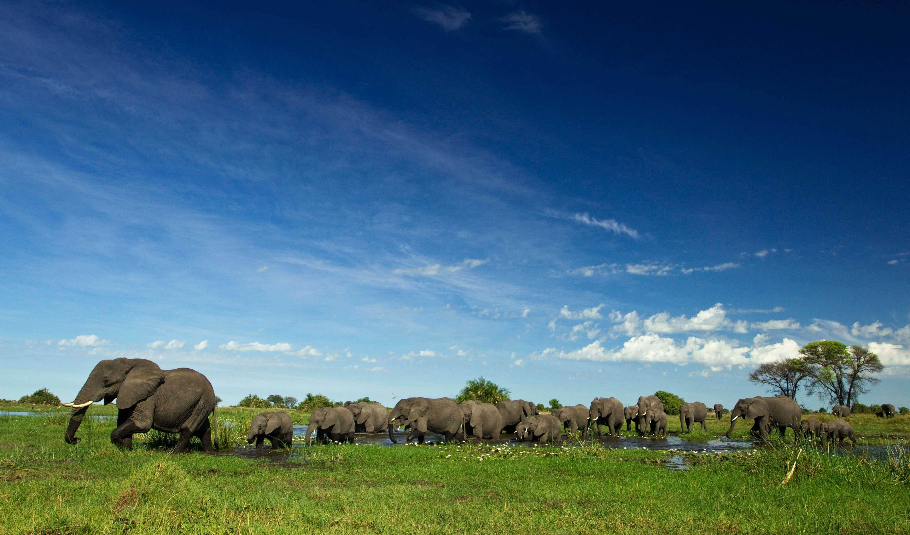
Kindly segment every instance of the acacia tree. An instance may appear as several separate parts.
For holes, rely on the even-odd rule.
[[[854,345],[849,347],[840,342],[824,340],[806,344],[800,351],[803,360],[809,367],[810,391],[815,392],[836,404],[850,406],[858,399],[859,395],[867,392],[872,385],[880,381],[871,375],[882,372],[883,366],[878,356],[866,348]]]
[[[748,380],[753,383],[766,385],[771,393],[787,396],[795,399],[800,382],[809,378],[810,368],[803,359],[796,358],[776,362],[764,363],[748,375]]]
[[[455,401],[459,403],[469,400],[474,400],[489,403],[495,405],[501,401],[508,400],[510,394],[509,390],[505,389],[481,377],[469,381],[456,397]]]

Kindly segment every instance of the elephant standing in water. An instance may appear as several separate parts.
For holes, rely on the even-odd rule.
[[[638,412],[638,407],[639,406],[635,405],[624,407],[624,416],[626,423],[626,430],[630,432],[633,421],[635,423],[636,431],[637,433],[639,431]]]
[[[388,410],[382,405],[378,403],[373,403],[357,402],[357,403],[344,404],[353,414],[355,421],[355,432],[368,433],[380,433],[385,431],[388,419]]]
[[[464,420],[464,436],[473,436],[479,439],[499,439],[501,435],[503,425],[502,420],[502,416],[496,407],[491,404],[473,400],[469,400],[459,404],[463,414]]]
[[[716,419],[719,420],[722,418],[723,412],[724,409],[722,404],[715,404],[713,408],[715,415]]]
[[[647,416],[649,410],[659,410],[660,412],[664,412],[664,408],[661,400],[655,395],[651,395],[649,396],[640,396],[637,404],[638,408],[638,422],[639,436],[643,436],[645,432],[646,426],[650,424],[646,422]]]
[[[837,405],[832,408],[831,413],[836,416],[841,417],[846,417],[851,415],[852,411],[848,406],[842,405]]]
[[[119,358],[100,361],[91,372],[73,402],[64,405],[73,408],[64,439],[68,444],[77,444],[80,440],[75,435],[90,405],[103,399],[106,405],[115,399],[118,410],[117,427],[111,432],[111,442],[121,448],[132,449],[132,434],[148,432],[151,428],[167,433],[180,433],[180,439],[173,453],[185,452],[192,436],[199,437],[204,451],[213,452],[211,427],[215,422],[215,395],[211,384],[205,376],[194,370],[186,368],[163,370],[154,362],[144,359]],[[208,422],[209,413],[213,418],[213,423]],[[217,433],[214,441],[217,448]]]
[[[812,438],[822,438],[822,431],[823,423],[819,420],[815,418],[809,418],[805,420],[801,420],[801,433],[803,437]]]
[[[551,414],[563,423],[564,429],[568,427],[569,431],[573,433],[580,430],[586,430],[588,426],[589,409],[583,405],[579,404],[572,406],[564,407],[552,411]]]
[[[599,397],[592,400],[589,410],[588,424],[593,426],[598,437],[602,436],[602,425],[607,425],[607,432],[609,436],[617,436],[624,419],[624,408],[621,402],[614,397],[604,398]]]
[[[538,415],[532,416],[517,425],[516,432],[518,439],[523,441],[527,440],[542,443],[559,443],[562,439],[563,424],[552,414],[546,415]]]
[[[355,427],[353,413],[347,407],[326,407],[314,410],[310,416],[305,437],[306,444],[310,445],[311,432],[316,431],[316,441],[324,443],[328,441],[353,443],[355,436]]]
[[[255,440],[257,449],[261,449],[265,439],[269,440],[272,448],[288,448],[293,446],[293,425],[290,416],[286,413],[282,411],[271,412],[261,413],[253,418],[248,435],[248,443],[252,444]]]
[[[691,433],[691,428],[693,423],[701,423],[702,431],[707,432],[706,420],[707,416],[707,407],[702,402],[695,402],[691,403],[683,403],[680,407],[679,417],[680,421],[681,432]]]
[[[538,414],[538,410],[535,404],[531,402],[523,400],[506,400],[498,403],[496,407],[500,412],[503,418],[503,432],[508,433],[515,433],[517,424],[527,418]]]
[[[425,398],[419,397],[402,399],[393,409],[389,417],[388,431],[390,440],[395,443],[392,432],[396,425],[402,425],[411,429],[406,442],[416,439],[422,444],[425,438],[426,433],[430,432],[442,434],[448,442],[463,433],[464,417],[461,407],[453,400],[449,398]]]
[[[667,437],[667,430],[668,416],[662,409],[650,408],[645,418],[645,428],[648,429],[650,434],[656,437]]]
[[[842,445],[845,438],[849,438],[852,443],[852,447],[856,447],[856,441],[854,431],[851,425],[846,420],[831,420],[824,422],[822,428],[822,437],[825,444],[830,440],[838,445]]]
[[[794,429],[795,441],[799,438],[801,431],[800,425],[802,414],[802,409],[793,399],[786,396],[766,397],[759,396],[739,399],[731,412],[731,424],[725,435],[728,439],[734,428],[736,420],[741,417],[756,420],[752,430],[758,429],[760,440],[767,440],[769,435],[769,429],[772,423],[778,428],[783,439],[787,427]]]
[[[893,404],[883,404],[882,406],[881,404],[883,416],[886,418],[894,417],[896,413],[896,410]]]

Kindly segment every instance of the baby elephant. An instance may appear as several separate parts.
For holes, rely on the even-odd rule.
[[[667,431],[668,415],[663,410],[657,409],[652,409],[647,412],[644,431],[650,431],[650,434],[656,437],[667,437]]]
[[[823,439],[826,443],[829,439],[839,445],[842,445],[845,438],[850,438],[852,445],[855,449],[856,443],[854,432],[851,425],[844,420],[831,420],[824,423],[822,427]]]
[[[562,439],[563,424],[560,420],[551,414],[539,415],[532,416],[518,424],[516,428],[516,433],[519,440],[537,441],[543,444],[550,442],[559,443]]]
[[[801,434],[808,439],[813,438],[822,438],[822,429],[823,423],[819,420],[815,418],[809,418],[800,422]]]
[[[271,412],[261,413],[255,416],[252,420],[248,436],[248,443],[252,444],[255,440],[257,449],[261,449],[265,439],[269,440],[273,449],[278,448],[285,448],[292,447],[293,439],[293,425],[290,416],[284,412],[279,411],[277,412]]]

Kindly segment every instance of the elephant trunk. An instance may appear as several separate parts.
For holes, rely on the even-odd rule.
[[[390,419],[388,423],[388,432],[389,440],[393,443],[397,444],[397,442],[394,437],[393,434],[393,430],[395,426],[394,421],[393,419]]]
[[[731,421],[730,426],[728,430],[725,434],[725,438],[730,438],[732,432],[735,426],[735,423],[736,419],[740,416],[736,415],[732,415],[731,413]]]
[[[62,404],[65,406],[72,407],[71,417],[64,436],[65,442],[69,444],[77,444],[80,440],[75,435],[80,426],[89,406],[94,402],[96,398],[100,399],[104,395],[95,395],[94,388],[88,386],[92,378],[91,375],[84,385],[80,390],[75,399],[72,403]]]
[[[307,429],[305,435],[305,443],[308,447],[310,444],[310,438],[315,426],[313,422],[310,422],[307,427]]]

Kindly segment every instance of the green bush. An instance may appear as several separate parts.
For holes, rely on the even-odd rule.
[[[909,413],[910,413],[910,409],[909,409],[906,407],[900,407],[898,410],[900,415],[905,415]]]
[[[60,405],[61,401],[58,397],[50,392],[46,387],[37,391],[30,395],[24,396],[18,401],[22,403],[56,405]]]
[[[817,412],[821,414],[826,414],[828,411],[829,410],[825,407],[820,407]]]
[[[272,407],[272,403],[266,400],[261,398],[257,395],[251,394],[242,399],[237,405],[238,407],[257,408],[268,408]]]
[[[536,406],[536,407],[538,411],[542,411],[546,410],[546,408],[542,403],[538,403]]]
[[[320,408],[336,406],[340,404],[330,400],[327,396],[320,394],[315,394],[308,393],[304,399],[297,405],[298,410],[301,410],[305,412],[312,412]]]
[[[561,408],[564,406],[558,401],[559,400],[554,398],[549,401],[549,408],[552,410],[556,410]]]
[[[455,398],[455,402],[460,403],[469,400],[474,400],[489,403],[495,405],[500,402],[509,399],[510,392],[494,383],[483,378],[483,377],[468,381],[463,389],[458,394]]]
[[[851,412],[854,414],[864,414],[873,413],[870,407],[864,404],[860,403],[855,403],[851,408]]]
[[[663,391],[657,391],[654,395],[660,399],[663,404],[665,412],[670,416],[678,416],[681,405],[685,402],[684,399],[679,397],[674,394]]]

